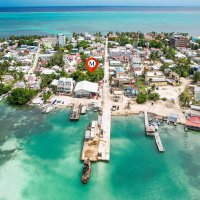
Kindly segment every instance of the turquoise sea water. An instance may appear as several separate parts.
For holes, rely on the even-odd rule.
[[[91,33],[98,32],[106,33],[109,31],[141,31],[145,32],[154,31],[163,31],[170,32],[174,31],[183,32],[187,32],[196,36],[200,35],[200,14],[200,7],[195,7],[189,8],[185,7],[181,8],[177,7],[143,7],[116,7],[106,7],[101,9],[97,7],[91,8],[84,7],[63,9],[58,7],[59,8],[31,8],[0,9],[0,36],[33,34],[56,34],[62,32],[69,35],[73,32],[87,32]]]
[[[14,109],[3,104],[0,104],[1,149],[0,154],[0,200],[7,200],[77,200],[81,199],[86,200],[98,199],[111,200],[187,200],[198,200],[200,195],[200,160],[198,159],[200,150],[200,134],[192,132],[185,133],[182,126],[163,126],[160,130],[161,137],[166,151],[162,154],[158,152],[153,139],[145,136],[143,118],[139,116],[121,117],[112,117],[112,123],[111,146],[111,159],[109,163],[97,163],[92,165],[92,175],[90,180],[87,185],[82,185],[81,180],[82,163],[80,161],[80,155],[85,128],[90,120],[98,118],[95,114],[91,113],[81,117],[80,121],[76,123],[70,122],[68,118],[69,110],[56,111],[47,115],[42,115],[40,111],[36,109]]]

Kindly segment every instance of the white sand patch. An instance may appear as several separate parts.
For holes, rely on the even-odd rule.
[[[11,138],[7,140],[6,141],[1,147],[0,145],[0,150],[5,151],[14,150],[18,148],[19,146],[19,145],[16,138]]]
[[[3,165],[0,168],[0,199],[11,200],[21,200],[23,199],[22,195],[24,187],[28,181],[26,171],[23,167],[22,162],[21,164],[21,159],[18,158],[21,156],[15,158],[15,159],[8,161]]]

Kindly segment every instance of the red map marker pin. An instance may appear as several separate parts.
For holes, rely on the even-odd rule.
[[[89,73],[92,73],[98,68],[99,64],[98,60],[95,58],[88,58],[86,61],[86,65],[87,69],[91,72]]]

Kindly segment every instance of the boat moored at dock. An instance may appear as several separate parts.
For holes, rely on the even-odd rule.
[[[92,167],[91,169],[91,163],[89,159],[85,159],[87,160],[84,160],[84,164],[82,174],[82,183],[85,184],[89,181],[91,172]]]
[[[86,114],[87,110],[87,107],[85,106],[81,106],[81,113],[82,115]]]
[[[73,105],[70,112],[70,119],[71,121],[75,121],[79,120],[80,116],[81,109],[81,105],[82,104],[78,105],[73,104]]]

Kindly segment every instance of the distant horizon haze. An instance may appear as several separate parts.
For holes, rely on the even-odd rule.
[[[124,1],[118,0],[109,0],[111,1],[103,0],[85,0],[87,1],[75,0],[71,1],[67,0],[56,0],[56,3],[55,0],[28,0],[30,1],[24,0],[7,0],[5,1],[0,1],[0,7],[26,7],[51,6],[200,6],[200,1],[198,0],[148,0],[122,0]]]

